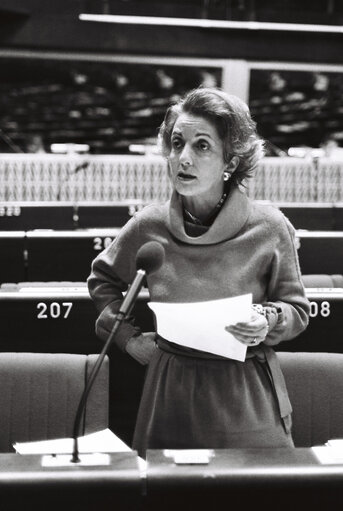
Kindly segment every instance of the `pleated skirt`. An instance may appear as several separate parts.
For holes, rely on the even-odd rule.
[[[144,458],[147,449],[251,448],[266,447],[294,447],[291,435],[291,416],[282,417],[273,379],[266,361],[257,356],[250,356],[243,362],[218,357],[208,358],[186,353],[164,340],[159,345],[148,367],[136,424],[132,447]]]

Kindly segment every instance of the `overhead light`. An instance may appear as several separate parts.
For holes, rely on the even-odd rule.
[[[138,16],[99,14],[89,14],[83,13],[78,16],[81,21],[86,21],[121,24],[146,25],[172,26],[177,27],[209,28],[220,29],[240,29],[248,30],[291,31],[302,32],[343,33],[343,27],[336,25],[320,25],[308,24],[286,23],[258,22],[202,19],[168,17]]]

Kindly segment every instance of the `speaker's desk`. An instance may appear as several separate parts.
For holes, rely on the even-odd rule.
[[[0,453],[0,497],[1,507],[7,511],[21,511],[25,509],[38,511],[50,509],[61,511],[88,511],[111,510],[115,509],[119,511],[138,510],[142,497],[142,478],[139,470],[137,454],[132,452],[110,454],[110,464],[102,467],[71,465],[64,467],[41,467],[42,455],[25,455]]]
[[[208,510],[216,508],[242,510],[287,510],[292,511],[305,510],[341,510],[343,503],[343,464],[325,465],[320,463],[310,448],[282,449],[239,449],[215,450],[208,464],[177,464],[171,456],[167,456],[163,450],[147,451],[147,510]]]
[[[38,510],[55,509],[66,511],[96,511],[100,510],[137,511],[167,510],[180,511],[222,509],[282,511],[302,511],[307,508],[312,511],[341,510],[343,495],[343,464],[321,464],[310,448],[291,449],[226,449],[213,451],[208,464],[185,463],[179,464],[162,450],[148,450],[145,470],[138,460],[137,453],[131,452],[110,454],[110,464],[106,466],[91,466],[42,467],[40,455],[0,454],[0,502],[6,511],[20,511],[25,508]]]

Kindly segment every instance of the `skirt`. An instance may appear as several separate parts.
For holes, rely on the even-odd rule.
[[[158,347],[148,367],[137,418],[132,447],[137,450],[140,456],[145,456],[146,449],[199,449],[204,448],[223,449],[227,448],[294,447],[291,435],[291,407],[282,374],[274,351],[267,346],[261,345],[248,351],[246,360],[241,362],[183,348],[158,337],[157,342]]]

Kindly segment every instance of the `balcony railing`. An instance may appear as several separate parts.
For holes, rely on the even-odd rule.
[[[165,160],[157,156],[78,155],[24,154],[1,154],[0,159],[0,201],[100,201],[116,201],[136,199],[147,202],[164,201],[170,196],[171,189]],[[343,202],[343,162],[326,159],[274,158],[264,158],[254,178],[248,182],[248,195],[254,199],[278,202]]]

